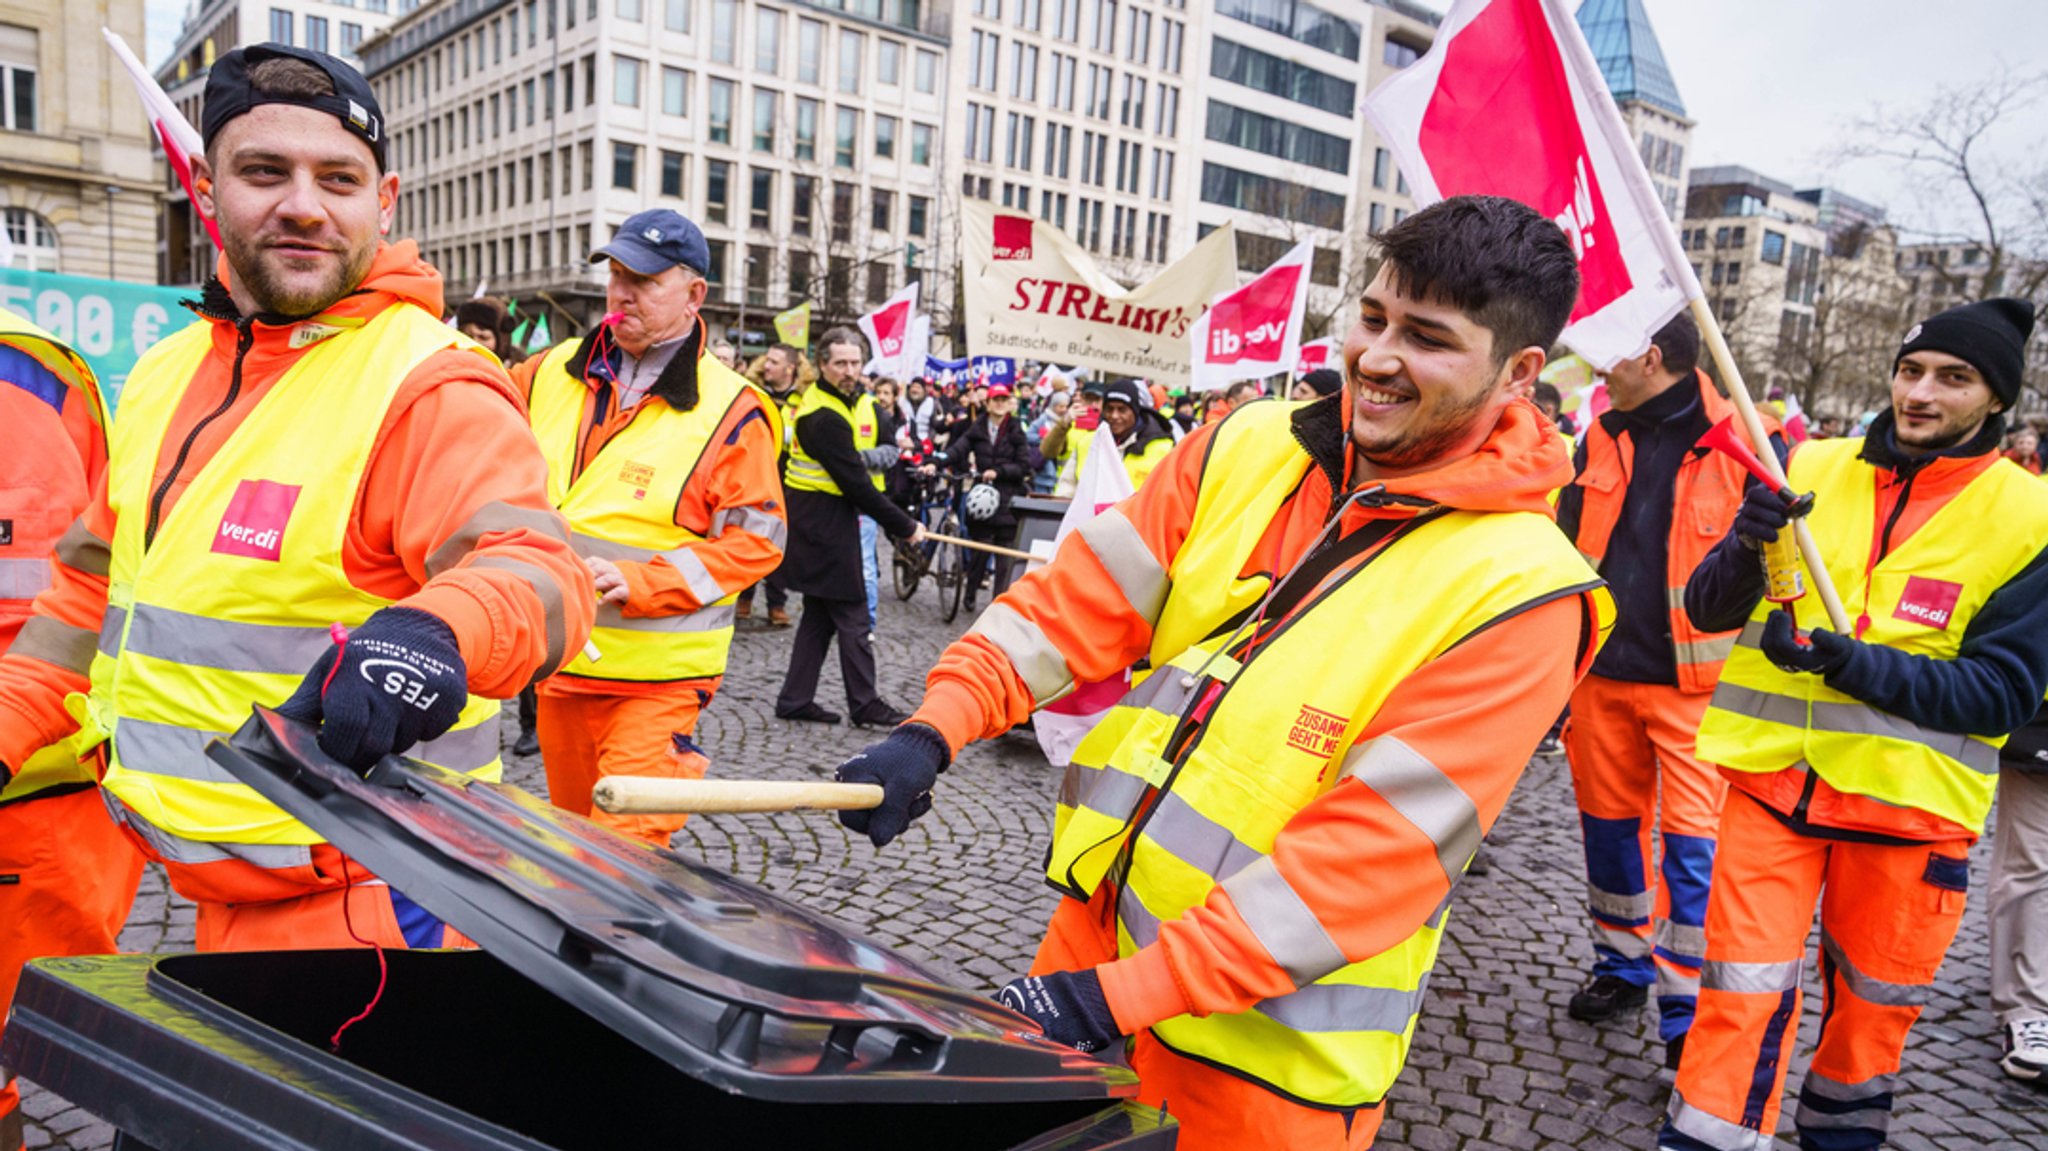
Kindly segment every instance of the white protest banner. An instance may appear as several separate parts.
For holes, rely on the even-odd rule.
[[[1305,312],[1311,243],[1303,241],[1248,283],[1215,297],[1208,311],[1191,326],[1190,337],[1192,364],[1190,387],[1198,391],[1216,390],[1238,380],[1255,379],[1291,370],[1299,355],[1299,339]]]
[[[869,374],[905,382],[923,368],[926,352],[914,348],[916,309],[920,284],[913,281],[874,311],[861,316],[858,321],[859,328],[869,341],[873,356],[864,369]],[[914,349],[917,355],[913,360],[910,354]]]
[[[1034,716],[1033,729],[1051,765],[1062,768],[1068,764],[1077,745],[1130,688],[1128,670],[1105,680],[1077,683],[1072,690],[1042,707]],[[1071,501],[1053,540],[1034,544],[1035,563],[1049,560],[1060,541],[1106,509],[1129,497],[1134,490],[1114,439],[1104,428],[1093,436]]]
[[[1463,193],[1512,197],[1555,219],[1571,241],[1580,263],[1582,290],[1562,340],[1601,370],[1647,349],[1651,335],[1699,293],[1697,282],[1577,24],[1560,0],[1458,0],[1444,18],[1430,52],[1368,95],[1363,109],[1396,156],[1420,206]]]
[[[1190,373],[1188,332],[1213,297],[1236,286],[1235,242],[1231,226],[1224,224],[1151,280],[1128,291],[1102,273],[1090,255],[1054,225],[980,200],[964,200],[961,229],[968,354],[998,355],[1088,367],[1114,375],[1131,375],[1178,382]]]

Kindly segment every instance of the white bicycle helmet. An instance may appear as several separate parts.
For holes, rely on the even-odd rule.
[[[966,516],[973,521],[984,521],[993,518],[999,511],[1001,504],[1001,495],[993,485],[986,483],[976,483],[966,494],[964,502]]]

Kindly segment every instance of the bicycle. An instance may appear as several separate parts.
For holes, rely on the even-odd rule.
[[[959,544],[929,539],[920,545],[897,543],[892,566],[893,589],[899,601],[908,601],[924,578],[930,575],[938,594],[943,621],[950,622],[958,615],[966,584],[966,564]],[[920,478],[921,497],[915,516],[931,533],[958,537],[965,534],[965,521],[961,506],[965,488],[963,477],[941,471]],[[943,465],[946,459],[942,453],[931,456],[932,465]]]

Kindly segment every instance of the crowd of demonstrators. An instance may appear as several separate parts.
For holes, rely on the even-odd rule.
[[[1011,502],[1029,491],[1033,468],[1031,444],[1016,413],[1017,399],[1007,385],[998,384],[988,387],[986,406],[981,414],[969,422],[959,440],[949,451],[949,467],[973,484],[965,500],[969,538],[988,545],[1008,546],[1014,541],[1016,524]],[[1013,559],[977,549],[969,552],[966,565],[967,585],[963,596],[967,609],[973,612],[993,562],[995,594],[1001,594],[1011,584]]]
[[[809,359],[800,349],[778,342],[747,367],[747,378],[766,393],[772,405],[781,441],[778,475],[787,471],[797,411],[805,389],[815,381],[818,373]],[[788,627],[793,619],[787,608],[788,593],[781,581],[778,569],[765,577],[756,585],[742,591],[735,604],[736,620],[751,618],[755,587],[766,587],[767,623],[772,627]]]

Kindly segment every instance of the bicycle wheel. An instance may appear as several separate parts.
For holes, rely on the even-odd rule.
[[[901,601],[907,601],[914,594],[923,575],[922,556],[914,549],[906,549],[900,546],[894,552],[892,566],[894,595]],[[916,557],[915,563],[911,557]]]
[[[944,621],[952,622],[959,612],[967,579],[963,549],[957,544],[942,542],[937,544],[933,562],[933,573]],[[955,518],[949,516],[942,523],[942,534],[959,535],[961,526]]]

